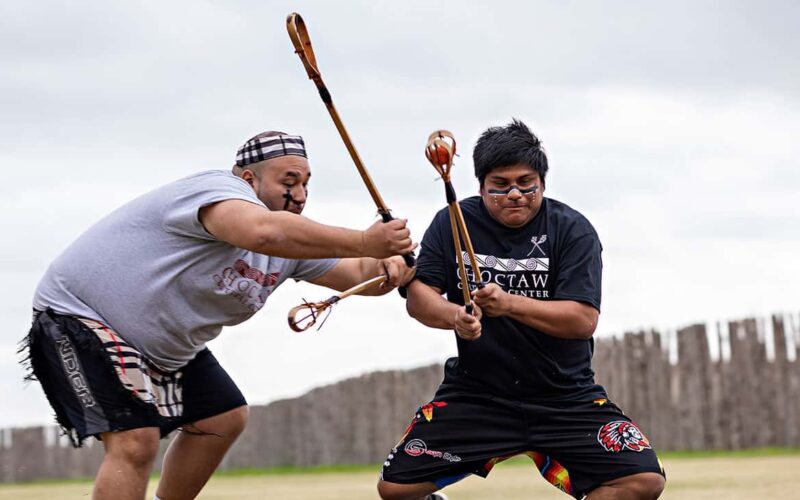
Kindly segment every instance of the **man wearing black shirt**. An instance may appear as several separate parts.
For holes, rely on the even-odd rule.
[[[664,471],[648,440],[595,382],[591,362],[601,294],[602,248],[595,230],[586,218],[560,201],[543,197],[548,163],[537,137],[520,120],[506,126],[488,128],[477,141],[473,157],[481,194],[460,202],[480,268],[480,280],[472,267],[466,267],[475,306],[473,314],[465,309],[447,208],[439,212],[424,235],[415,281],[409,285],[407,307],[410,315],[429,327],[456,330],[459,357],[447,360],[444,380],[432,401],[420,408],[402,438],[386,459],[378,488],[383,499],[446,498],[434,492],[471,474],[486,477],[496,462],[521,454],[530,456],[543,476],[556,487],[578,499],[657,499],[665,484]]]

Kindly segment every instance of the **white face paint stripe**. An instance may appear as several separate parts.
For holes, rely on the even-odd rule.
[[[523,189],[516,185],[512,185],[505,190],[495,189],[487,189],[488,193],[495,196],[502,195],[506,196],[510,194],[512,190],[517,190],[523,195],[535,195],[539,188],[539,186],[535,184],[532,188]]]

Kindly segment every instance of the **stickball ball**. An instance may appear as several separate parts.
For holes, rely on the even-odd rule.
[[[445,147],[441,146],[431,146],[429,149],[429,153],[431,157],[434,162],[440,165],[446,165],[450,160],[450,153]]]

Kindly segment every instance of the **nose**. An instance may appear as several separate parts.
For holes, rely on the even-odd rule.
[[[293,199],[296,204],[305,204],[307,197],[307,191],[305,187],[301,186],[297,186],[292,189],[292,195]]]
[[[507,195],[507,197],[511,200],[516,200],[522,197],[522,194],[519,187],[515,186],[511,186]]]

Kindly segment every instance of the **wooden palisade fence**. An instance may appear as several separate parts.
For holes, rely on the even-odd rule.
[[[766,320],[749,319],[725,324],[693,325],[674,332],[645,331],[596,340],[594,364],[598,382],[606,387],[612,400],[636,421],[658,450],[731,450],[763,446],[800,447],[800,362],[797,358],[800,334],[796,316],[776,315]],[[313,390],[300,397],[252,407],[249,426],[221,465],[222,469],[330,464],[380,463],[408,423],[417,407],[431,397],[442,376],[441,364],[411,370],[376,372]],[[2,430],[0,442],[0,482],[53,478],[93,476],[102,456],[102,447],[97,441],[79,450],[72,449],[53,426]]]

